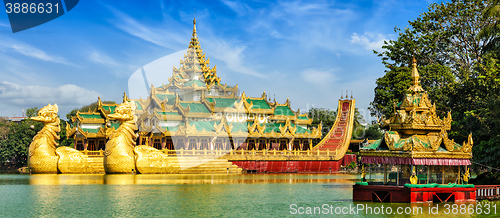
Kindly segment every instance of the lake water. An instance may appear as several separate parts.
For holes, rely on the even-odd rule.
[[[396,217],[407,216],[428,217],[430,212],[437,212],[440,217],[478,217],[476,209],[481,207],[483,215],[488,205],[490,216],[498,216],[500,209],[498,202],[477,203],[463,205],[474,208],[473,214],[459,210],[461,205],[456,205],[458,216],[453,214],[453,204],[442,204],[410,204],[366,203],[352,202],[352,186],[360,175],[333,174],[244,174],[242,175],[30,175],[0,175],[0,217],[191,217],[195,216],[210,217],[269,217],[300,216],[300,213],[313,213],[317,216],[332,217],[338,213],[347,217],[363,217],[369,215],[373,217]],[[415,210],[419,215],[405,215],[405,211]],[[398,207],[402,213],[398,215]],[[373,215],[378,211],[379,215]],[[391,215],[386,214],[392,211]],[[367,208],[372,208],[371,212]]]

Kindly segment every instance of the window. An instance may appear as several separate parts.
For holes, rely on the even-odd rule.
[[[95,140],[91,139],[93,140],[89,140],[88,142],[87,149],[89,151],[95,151],[96,149]]]
[[[287,150],[287,141],[286,140],[282,140],[281,139],[280,144],[279,150]]]
[[[105,140],[99,140],[98,149],[96,150],[105,150]]]
[[[189,150],[196,149],[197,145],[196,147],[196,139],[190,139],[189,142],[189,147],[188,148]]]
[[[178,146],[179,146],[184,149],[186,149],[185,144],[183,139],[178,139],[177,142]]]
[[[167,138],[169,139],[166,139],[166,149],[170,150],[174,150],[174,147],[173,142],[171,138]]]
[[[209,149],[208,146],[208,140],[206,139],[202,139],[201,142],[201,147],[202,151],[204,149]]]
[[[153,143],[153,147],[159,150],[163,149],[161,147],[161,140],[159,139],[154,139]]]
[[[293,145],[293,150],[300,150],[300,141],[298,140],[294,140]]]
[[[252,150],[255,149],[255,141],[253,140],[249,140],[248,150]]]
[[[218,150],[223,150],[223,145],[222,140],[218,139],[220,140],[216,140],[215,149]]]
[[[84,150],[84,145],[82,140],[77,140],[76,147],[77,150]]]
[[[266,149],[266,140],[260,140],[259,145],[259,146],[258,150],[262,150]]]
[[[305,140],[304,142],[303,140],[303,150],[309,150],[310,149],[309,146],[309,140]]]

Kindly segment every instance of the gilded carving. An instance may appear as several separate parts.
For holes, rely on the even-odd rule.
[[[390,130],[385,133],[383,141],[391,151],[397,151],[424,152],[429,151],[436,152],[442,146],[449,152],[460,152],[467,156],[471,156],[472,144],[472,137],[470,134],[468,141],[461,146],[448,138],[447,130],[451,129],[452,116],[450,112],[442,119],[437,116],[436,109],[436,105],[431,103],[426,92],[420,86],[419,75],[416,66],[416,62],[414,59],[412,73],[412,86],[407,90],[412,93],[408,93],[399,105],[394,104],[394,115],[388,120],[382,118],[380,126],[385,129]]]
[[[135,124],[134,111],[135,113],[135,104],[133,101],[123,103],[117,106],[114,114],[107,115],[109,118],[120,121],[120,127],[111,135],[109,140],[106,144],[104,155],[104,166],[105,172],[109,174],[118,173],[133,173],[135,170],[135,159],[133,150],[137,136],[134,132],[138,129]]]
[[[94,171],[88,160],[87,156],[83,154],[79,151],[69,147],[63,146],[56,148],[56,152],[59,157],[58,164],[58,168],[59,172],[64,174],[69,173],[90,173]]]
[[[134,151],[137,156],[136,165],[137,171],[142,174],[157,174],[174,173],[178,173],[179,169],[178,163],[174,163],[173,161],[169,161],[169,157],[162,152],[152,147],[141,145],[134,148]]]
[[[57,165],[58,157],[55,151],[58,143],[55,141],[59,139],[60,126],[59,125],[60,121],[57,115],[58,111],[58,107],[57,104],[51,105],[49,104],[38,111],[38,116],[30,118],[33,120],[41,122],[45,125],[42,130],[37,133],[29,147],[29,164],[32,173],[49,173],[54,174],[58,172]]]

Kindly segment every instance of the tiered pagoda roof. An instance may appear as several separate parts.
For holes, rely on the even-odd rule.
[[[469,135],[468,141],[460,145],[449,139],[447,131],[451,129],[452,118],[450,113],[442,119],[437,116],[435,104],[431,104],[427,94],[424,89],[420,86],[419,75],[417,68],[416,60],[413,58],[412,79],[412,84],[402,102],[396,105],[394,115],[388,120],[383,119],[380,124],[381,128],[386,130],[384,137],[360,149],[360,155],[367,157],[390,157],[415,158],[437,158],[460,159],[467,160],[471,158],[472,154],[471,150],[473,145],[472,136]]]
[[[299,110],[295,111],[291,109],[291,104],[288,99],[282,104],[267,99],[265,91],[260,97],[247,97],[244,91],[240,96],[238,85],[233,87],[221,83],[221,79],[217,76],[216,67],[210,68],[209,64],[210,60],[203,53],[196,33],[196,20],[194,20],[193,33],[187,52],[181,60],[179,69],[174,66],[172,76],[168,79],[169,83],[158,87],[151,86],[148,98],[131,100],[125,94],[123,101],[134,101],[138,119],[136,123],[139,128],[140,133],[144,135],[152,133],[167,136],[216,136],[221,133],[235,137],[254,137],[321,138],[321,131],[317,129],[308,129],[307,125],[312,124],[312,119],[308,118],[307,114],[301,114]],[[113,112],[115,105],[105,105],[101,104],[96,111],[80,112],[73,119],[76,125],[68,130],[74,134],[78,130],[82,135],[89,136],[90,132],[100,131],[101,126],[105,130],[112,128],[107,126],[108,120],[106,115]],[[90,129],[75,126],[85,126],[88,124],[100,124],[99,128]]]

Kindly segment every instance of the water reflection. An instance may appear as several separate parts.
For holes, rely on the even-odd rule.
[[[358,217],[429,217],[429,211],[438,205],[438,216],[443,217],[473,217],[484,216],[485,206],[482,206],[483,215],[463,213],[459,210],[454,215],[452,210],[446,210],[446,204],[419,204],[352,202],[352,185],[359,176],[342,174],[323,175],[313,174],[257,174],[229,175],[86,175],[0,175],[0,192],[4,198],[0,198],[0,217],[134,217],[190,217],[197,216],[248,217],[252,216],[265,217],[281,217],[292,215],[290,207],[293,203],[299,207],[314,207],[333,206],[332,214],[325,214],[323,209],[321,215],[327,217],[336,216],[335,208],[357,208],[360,204],[373,210],[356,210],[354,214],[347,214],[342,216]],[[500,202],[490,202],[490,216],[497,216],[500,212]],[[420,214],[405,214],[409,212],[422,207]],[[386,214],[388,206],[392,208],[392,214]],[[403,208],[402,214],[397,214],[399,207]],[[473,206],[485,203],[472,203]],[[384,214],[379,210],[384,207]],[[470,203],[464,205],[469,208]]]
[[[285,183],[289,184],[304,183],[354,183],[357,178],[355,175],[338,174],[318,175],[313,176],[306,174],[290,174],[286,175],[280,174],[270,174],[264,175],[260,174],[228,175],[194,175],[190,174],[184,175],[180,174],[172,175],[159,174],[137,175],[130,174],[122,175],[111,175],[67,174],[60,175],[32,175],[28,177],[29,185],[94,185],[98,184],[117,185],[149,185],[153,184],[157,185],[166,184],[244,184],[267,183]]]

